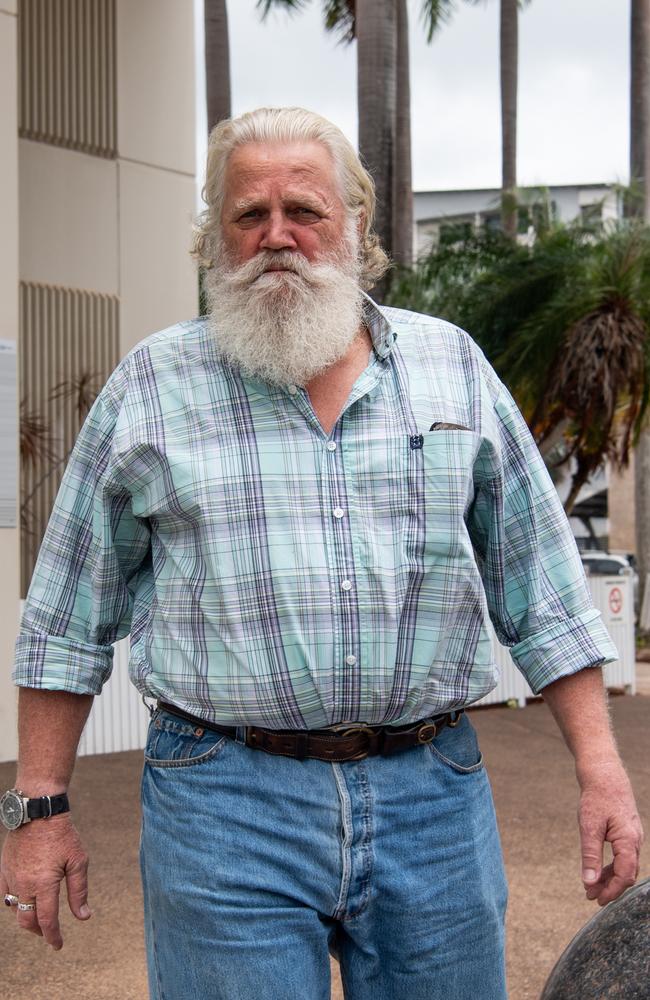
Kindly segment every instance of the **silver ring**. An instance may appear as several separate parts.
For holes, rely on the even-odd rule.
[[[4,902],[6,906],[14,906],[18,904],[18,898],[16,895],[9,893],[4,894]]]
[[[36,911],[36,903],[25,903],[19,901],[17,904],[17,909],[20,911]]]

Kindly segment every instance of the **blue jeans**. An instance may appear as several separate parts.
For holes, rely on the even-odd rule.
[[[392,755],[339,764],[274,756],[247,747],[240,741],[198,728],[166,712],[157,711],[150,725],[142,787],[143,820],[141,854],[150,996],[160,1000],[330,1000],[329,952],[338,959],[347,1000],[503,1000],[506,996],[504,965],[504,920],[507,892],[490,788],[472,725],[466,715],[455,729],[445,728],[434,743]]]

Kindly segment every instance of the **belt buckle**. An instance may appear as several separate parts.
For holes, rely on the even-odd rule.
[[[376,727],[372,727],[364,723],[355,723],[344,722],[328,727],[328,730],[334,732],[343,737],[361,732],[373,733]],[[370,754],[367,748],[345,759],[353,761],[364,759]]]
[[[330,731],[340,733],[340,735],[348,735],[357,732],[367,731],[368,732],[374,732],[375,728],[365,723],[342,722],[326,728]]]
[[[435,723],[432,722],[423,724],[417,731],[417,737],[418,743],[427,744],[433,741],[437,734],[437,727]]]

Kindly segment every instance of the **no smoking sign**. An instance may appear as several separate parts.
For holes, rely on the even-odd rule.
[[[608,600],[610,612],[614,615],[618,615],[621,613],[623,602],[623,597],[620,588],[615,586],[610,591]]]

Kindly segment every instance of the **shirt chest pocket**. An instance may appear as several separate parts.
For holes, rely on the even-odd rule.
[[[380,538],[391,539],[392,547],[399,546],[407,560],[439,562],[471,548],[465,524],[465,516],[474,497],[473,466],[480,442],[480,436],[470,429],[438,429],[419,435],[405,435],[370,442],[358,460],[357,484],[360,504],[366,510],[368,530]],[[377,558],[377,545],[370,545],[372,560]]]

